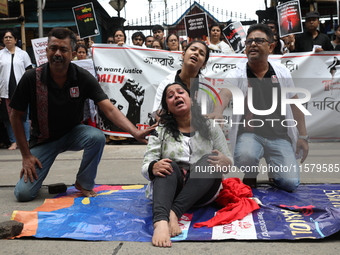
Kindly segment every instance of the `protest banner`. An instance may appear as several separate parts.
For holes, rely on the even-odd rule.
[[[85,38],[98,35],[100,34],[99,31],[97,22],[96,17],[93,6],[93,2],[81,5],[72,8],[77,28],[80,38]]]
[[[85,59],[81,60],[74,60],[71,62],[86,70],[90,73],[95,77],[96,77],[96,74],[94,69],[93,60],[91,59]]]
[[[198,14],[188,15],[184,17],[184,22],[185,26],[186,34],[188,38],[188,42],[190,42],[194,40],[199,40],[206,41],[207,38],[209,34],[208,30],[208,26],[207,17],[206,13],[200,13]]]
[[[168,75],[181,68],[182,53],[130,46],[121,47],[104,44],[93,44],[93,58],[98,79],[101,85],[111,101],[116,106],[140,129],[145,129],[150,121],[154,98],[158,84]],[[308,133],[314,140],[327,141],[340,140],[340,116],[340,72],[337,63],[331,68],[329,62],[334,63],[335,58],[340,59],[340,55],[333,52],[325,52],[321,55],[309,53],[292,53],[284,55],[270,55],[269,59],[273,61],[279,61],[290,70],[296,87],[306,89],[311,92],[311,99],[303,106],[313,115],[305,117]],[[210,86],[218,90],[218,83],[223,82],[226,72],[237,67],[237,64],[247,61],[247,57],[242,54],[229,54],[231,55],[212,53],[206,67],[201,73],[210,81]],[[101,114],[97,125],[104,133],[111,135],[131,137],[130,135],[117,128]],[[228,107],[224,114],[225,119],[229,120],[233,109]]]
[[[160,51],[156,49],[129,46],[125,47],[118,46],[114,46],[107,44],[94,44],[92,47],[95,52],[93,58],[98,79],[104,90],[113,104],[136,125],[141,129],[146,128],[150,121],[153,102],[157,87],[160,81],[170,73],[180,68],[181,56],[181,52]],[[131,137],[130,135],[116,127],[101,113],[98,123],[98,127],[109,135],[113,135]]]
[[[46,54],[46,48],[48,43],[48,39],[47,37],[43,37],[43,38],[32,39],[31,42],[32,42],[32,46],[34,53],[35,58],[37,67],[47,62],[48,62]]]
[[[281,4],[277,6],[277,12],[279,29],[279,33],[280,37],[287,36],[285,35],[293,34],[302,33],[303,31],[301,15],[299,0],[291,0],[293,1],[286,2]]]
[[[222,33],[232,47],[235,53],[242,53],[245,47],[246,34],[240,22],[233,22],[223,29]]]

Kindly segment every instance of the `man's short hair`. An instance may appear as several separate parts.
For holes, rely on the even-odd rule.
[[[70,38],[71,45],[72,51],[74,50],[77,43],[77,39],[75,33],[72,31],[66,28],[56,27],[58,28],[53,28],[48,34],[48,42],[50,41],[51,37],[55,37],[62,40],[68,38]]]
[[[145,36],[142,32],[138,31],[138,32],[133,33],[131,39],[132,37],[132,41],[133,40],[138,37],[141,37],[143,40],[143,44],[145,41],[146,37]]]
[[[254,24],[250,26],[247,32],[247,39],[249,35],[249,34],[255,31],[260,31],[266,34],[267,37],[269,42],[273,42],[274,38],[273,37],[273,33],[271,29],[266,25],[265,24],[257,23],[259,24]]]
[[[153,33],[159,30],[162,30],[160,31],[164,32],[164,27],[160,25],[155,25],[152,29],[152,31]]]

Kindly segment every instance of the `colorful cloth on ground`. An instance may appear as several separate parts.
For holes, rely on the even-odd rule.
[[[214,204],[200,208],[194,208],[186,213],[181,219],[182,234],[172,239],[173,241],[190,240],[202,241],[231,239],[250,240],[270,240],[319,239],[332,235],[340,230],[340,184],[319,184],[317,185],[300,185],[295,193],[290,193],[274,188],[268,185],[260,185],[257,189],[253,189],[253,195],[263,202],[261,208],[249,214],[244,218],[231,223],[210,228],[205,227],[193,228],[194,223],[206,221],[212,218],[220,208]],[[44,204],[33,211],[13,211],[12,219],[25,223],[24,229],[20,236],[32,236],[38,238],[66,238],[84,240],[127,241],[150,242],[153,233],[152,218],[152,204],[144,195],[145,187],[141,185],[131,186],[112,186],[102,185],[95,188],[99,195],[92,198],[80,197],[81,193],[74,188],[69,188],[65,194],[53,199],[46,199]]]

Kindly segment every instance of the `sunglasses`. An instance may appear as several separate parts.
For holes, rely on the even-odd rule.
[[[265,42],[271,43],[266,39],[264,38],[260,38],[256,37],[258,38],[250,38],[245,41],[245,45],[247,46],[251,46],[254,41],[256,45],[260,45],[264,43]]]

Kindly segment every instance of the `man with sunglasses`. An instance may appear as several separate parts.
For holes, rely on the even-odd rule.
[[[268,59],[274,48],[272,30],[265,24],[254,24],[248,29],[245,50],[248,61],[241,63],[234,69],[228,72],[226,82],[231,90],[234,85],[243,91],[244,98],[244,115],[238,115],[234,114],[230,126],[229,138],[234,156],[235,164],[245,175],[243,181],[250,186],[256,187],[256,178],[260,171],[266,171],[276,187],[291,192],[297,188],[300,182],[299,177],[299,168],[295,156],[302,153],[301,163],[305,160],[308,154],[308,136],[306,132],[304,113],[295,105],[286,105],[286,115],[281,114],[281,89],[286,88],[295,88],[289,70],[279,63]],[[215,107],[214,112],[209,117],[216,118],[222,116],[223,110],[227,107],[232,95],[231,91],[227,88],[222,88],[220,92],[223,104]],[[269,114],[263,115],[265,110],[271,109],[275,101],[278,107]],[[281,125],[286,120],[292,120],[296,125]],[[287,93],[286,98],[298,98],[295,93]],[[265,158],[267,165],[263,166],[259,164],[261,158]],[[234,107],[237,100],[243,98],[234,94]],[[252,97],[252,104],[247,103],[248,97]],[[276,88],[278,94],[274,92]],[[248,94],[250,90],[253,94]]]

